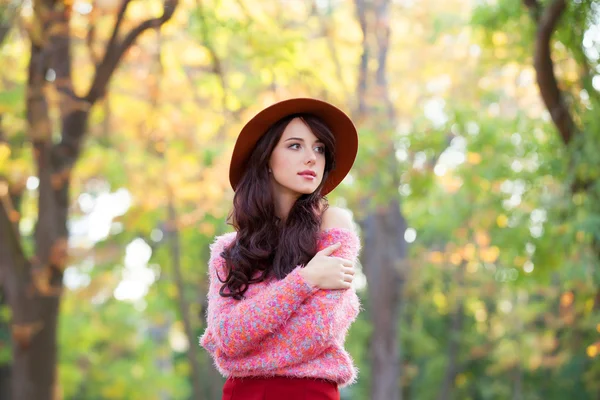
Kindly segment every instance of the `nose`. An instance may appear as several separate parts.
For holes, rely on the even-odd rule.
[[[307,158],[305,162],[307,164],[314,164],[316,161],[316,156],[314,151],[312,150],[311,150],[307,152],[308,154]]]

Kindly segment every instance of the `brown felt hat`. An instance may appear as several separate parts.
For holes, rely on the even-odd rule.
[[[230,165],[229,176],[231,187],[235,190],[246,169],[246,165],[254,147],[258,141],[274,123],[287,116],[293,114],[305,113],[314,115],[322,119],[332,132],[335,138],[335,154],[336,168],[330,172],[326,182],[323,187],[321,194],[325,195],[330,192],[341,183],[350,170],[355,160],[358,149],[358,136],[356,128],[348,116],[338,108],[324,101],[311,98],[293,98],[276,103],[262,110],[249,121],[242,129],[235,144]]]

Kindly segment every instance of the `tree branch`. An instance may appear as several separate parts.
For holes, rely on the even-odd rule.
[[[6,38],[15,21],[16,20],[22,6],[21,2],[9,2],[9,5],[4,5],[0,6],[3,7],[5,12],[3,20],[0,21],[0,47]]]
[[[534,67],[536,71],[537,81],[542,99],[548,110],[555,125],[559,131],[564,143],[568,144],[574,135],[575,129],[575,124],[559,87],[554,71],[554,65],[551,55],[550,40],[561,16],[566,8],[566,0],[555,0],[548,6],[547,6],[537,21],[538,25],[534,56]],[[536,2],[532,0],[524,0],[525,4],[529,7],[529,3],[533,3],[537,5],[532,7],[539,7]]]
[[[94,13],[90,14],[90,23],[89,21],[90,26],[87,33],[86,38],[86,43],[88,47],[90,55],[90,58],[94,64],[94,65],[98,65],[100,62],[100,56],[95,53],[93,45],[96,37],[96,25]],[[96,6],[94,1],[92,4],[94,10]],[[111,38],[112,40],[112,35]]]
[[[0,24],[0,45],[1,45],[8,33],[10,29],[10,26],[7,24]]]
[[[88,93],[85,97],[89,104],[93,105],[98,99],[104,95],[106,88],[111,77],[124,54],[132,45],[143,32],[151,28],[157,28],[161,26],[171,18],[179,1],[177,0],[164,0],[163,14],[159,17],[146,20],[141,23],[129,32],[122,42],[118,43],[117,38],[119,29],[128,5],[131,0],[123,0],[111,38],[108,43],[106,51],[102,61],[97,67],[95,77]]]
[[[3,291],[8,303],[14,302],[18,295],[18,289],[23,281],[27,279],[29,268],[29,264],[26,257],[17,228],[11,217],[14,211],[10,203],[10,197],[8,187],[8,182],[0,179],[0,253],[3,257],[0,257],[0,292]]]
[[[202,0],[196,0],[196,3],[201,24],[202,43],[210,53],[213,63],[213,72],[218,76],[222,91],[222,98],[221,100],[224,113],[227,112],[227,86],[222,62],[210,40],[204,12],[204,6]]]
[[[539,4],[537,0],[523,0],[523,2],[528,9],[529,7],[530,14],[533,20],[537,22],[539,20],[541,13],[541,9]]]
[[[368,42],[368,32],[366,12],[366,5],[364,0],[355,0],[356,15],[360,25],[363,36],[362,43],[362,51],[359,72],[359,76],[357,88],[358,108],[355,113],[357,118],[363,117],[367,110],[366,99],[366,95],[368,83],[368,61],[370,54],[370,50]]]

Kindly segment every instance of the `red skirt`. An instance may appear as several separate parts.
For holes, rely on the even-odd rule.
[[[222,400],[334,400],[340,400],[338,386],[336,382],[323,379],[302,378],[277,376],[275,377],[257,377],[231,378],[227,379],[223,388],[223,393]]]

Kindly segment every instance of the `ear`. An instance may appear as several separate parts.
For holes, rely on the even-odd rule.
[[[331,228],[341,228],[350,230],[355,231],[352,215],[349,210],[339,207],[329,207],[322,215],[321,230],[325,230]]]

